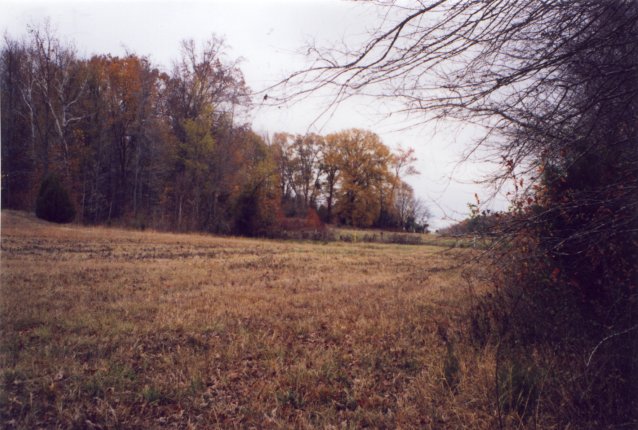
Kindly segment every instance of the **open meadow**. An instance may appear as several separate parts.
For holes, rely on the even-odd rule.
[[[2,211],[0,362],[1,367],[0,420],[4,428],[445,428],[489,428],[494,425],[493,372],[490,350],[475,350],[455,341],[461,330],[461,316],[469,301],[467,267],[459,265],[470,251],[422,245],[292,242],[53,225],[22,212]]]

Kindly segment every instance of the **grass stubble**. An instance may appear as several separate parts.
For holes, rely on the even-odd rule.
[[[470,251],[419,245],[290,242],[53,225],[19,212],[2,211],[0,311],[0,416],[3,428],[491,428],[495,426],[493,353],[489,349],[479,350],[455,341],[462,329],[459,322],[470,301],[465,270],[457,267]]]

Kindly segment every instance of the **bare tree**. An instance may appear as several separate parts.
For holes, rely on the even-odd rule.
[[[318,91],[330,90],[335,104],[354,96],[403,102],[400,112],[409,113],[416,123],[442,118],[456,118],[486,126],[487,133],[469,152],[481,145],[492,145],[506,170],[500,179],[505,179],[514,167],[531,173],[535,167],[535,157],[544,152],[560,150],[535,140],[515,141],[506,138],[525,130],[540,130],[549,135],[559,134],[560,126],[575,120],[578,114],[595,106],[573,106],[573,99],[587,82],[587,77],[577,78],[570,72],[573,62],[584,57],[595,57],[599,51],[614,43],[613,37],[633,26],[636,18],[634,1],[605,1],[553,2],[536,1],[478,2],[462,0],[421,1],[410,3],[364,2],[379,9],[380,23],[362,46],[350,48],[308,46],[307,50],[311,66],[291,75],[268,90],[270,102],[298,100]],[[614,14],[613,27],[596,23],[604,14]],[[624,73],[635,71],[635,64],[631,65]],[[600,70],[599,74],[614,73]]]
[[[77,63],[74,49],[63,45],[55,36],[50,24],[46,23],[42,28],[35,27],[30,29],[31,38],[28,52],[30,56],[30,72],[26,74],[27,79],[22,87],[24,101],[29,110],[32,121],[36,121],[33,112],[36,108],[34,98],[40,98],[41,104],[46,107],[43,120],[44,138],[42,144],[47,155],[49,147],[49,130],[53,129],[52,137],[54,137],[61,149],[62,159],[67,175],[69,175],[70,141],[71,125],[81,120],[84,115],[76,108],[84,91],[86,83],[86,78],[83,68]]]

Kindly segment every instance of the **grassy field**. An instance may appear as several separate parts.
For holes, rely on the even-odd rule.
[[[329,230],[332,234],[335,240],[350,242],[393,243],[404,244],[419,244],[438,247],[453,248],[464,248],[487,249],[489,245],[489,239],[485,238],[481,239],[470,236],[461,236],[457,237],[447,236],[431,233],[413,233],[386,231],[375,229],[358,229],[342,227],[330,227]]]
[[[3,211],[1,252],[0,361],[1,368],[0,419],[4,428],[439,428],[491,428],[495,425],[492,358],[489,351],[475,351],[454,341],[460,329],[458,318],[468,304],[467,273],[456,264],[467,257],[468,250],[443,251],[441,247],[360,243],[312,243],[273,241],[51,225],[19,212]]]

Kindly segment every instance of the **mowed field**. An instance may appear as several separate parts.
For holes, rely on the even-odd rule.
[[[491,358],[456,341],[462,328],[460,318],[469,301],[467,276],[475,270],[458,264],[467,259],[469,251],[419,245],[291,242],[52,225],[20,212],[2,211],[0,316],[1,418],[3,428],[488,428],[494,425]]]

